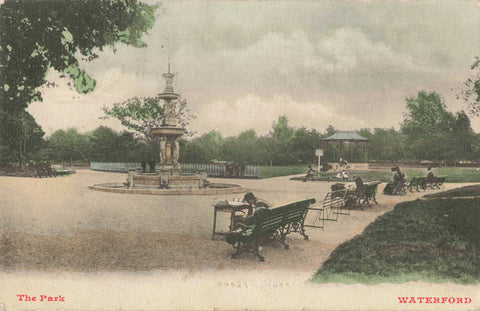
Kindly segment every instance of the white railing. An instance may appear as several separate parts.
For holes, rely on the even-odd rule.
[[[225,165],[226,164],[212,163],[205,164],[201,163],[187,163],[185,164],[181,164],[183,174],[184,173],[190,173],[195,174],[193,173],[203,172],[212,177],[222,177],[226,176]],[[260,166],[246,165],[243,175],[245,177],[256,178],[260,177]],[[242,175],[240,172],[233,171],[232,177],[240,177],[236,175]]]
[[[225,164],[213,163],[186,163],[181,165],[182,173],[193,174],[201,172],[205,173],[211,177],[226,177],[225,170]],[[91,170],[101,171],[122,172],[126,172],[134,170],[141,170],[141,163],[129,163],[101,162],[91,162]],[[258,178],[260,175],[260,166],[246,165],[243,175],[244,177],[254,178]],[[240,177],[237,175],[242,175],[240,172],[233,171],[232,176],[227,177]]]
[[[128,171],[141,169],[141,163],[137,163],[105,162],[91,162],[91,170],[105,171],[120,172],[128,172]]]

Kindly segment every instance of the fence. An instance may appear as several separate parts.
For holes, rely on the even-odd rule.
[[[182,164],[182,173],[190,173],[205,172],[208,176],[213,177],[225,177],[225,164],[212,163],[204,164],[191,164]],[[260,174],[260,166],[246,165],[245,170],[243,176],[250,178],[259,178]],[[234,172],[233,177],[238,177]]]
[[[141,163],[125,163],[103,162],[91,162],[90,165],[91,170],[101,171],[122,172],[127,172],[131,170],[134,170],[141,169]]]
[[[209,177],[225,177],[225,165],[216,163],[200,164],[188,164],[181,164],[182,172],[185,173],[196,174],[194,173],[202,172],[206,173]],[[101,162],[91,162],[91,170],[101,171],[120,172],[127,172],[133,170],[141,170],[141,163],[123,163]],[[259,178],[260,174],[260,166],[246,165],[245,170],[243,176],[249,178]],[[234,172],[233,177],[238,177]]]

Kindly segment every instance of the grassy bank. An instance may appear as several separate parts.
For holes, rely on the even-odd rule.
[[[452,282],[462,284],[473,284],[480,283],[480,240],[478,234],[480,227],[480,199],[445,199],[407,202],[399,204],[390,212],[380,217],[373,223],[360,235],[338,247],[313,278],[312,282],[323,283],[332,282],[378,284],[383,282],[396,283],[411,281],[444,282]],[[479,192],[478,188],[462,189],[462,195],[472,195]]]

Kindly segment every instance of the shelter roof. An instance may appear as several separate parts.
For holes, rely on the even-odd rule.
[[[323,139],[323,141],[342,142],[368,142],[368,139],[362,136],[355,132],[341,131],[339,131],[334,134],[330,136]]]

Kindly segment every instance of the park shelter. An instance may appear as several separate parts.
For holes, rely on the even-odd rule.
[[[337,144],[344,143],[348,144],[352,143],[358,145],[363,145],[364,152],[365,156],[365,161],[366,163],[368,158],[367,155],[367,144],[369,140],[366,138],[360,135],[356,132],[350,131],[338,131],[332,135],[323,139],[322,140],[323,143],[330,143]],[[353,154],[352,153],[351,158],[352,159],[353,158]],[[336,158],[336,156],[334,153],[334,158]],[[353,152],[353,149],[350,150]]]

